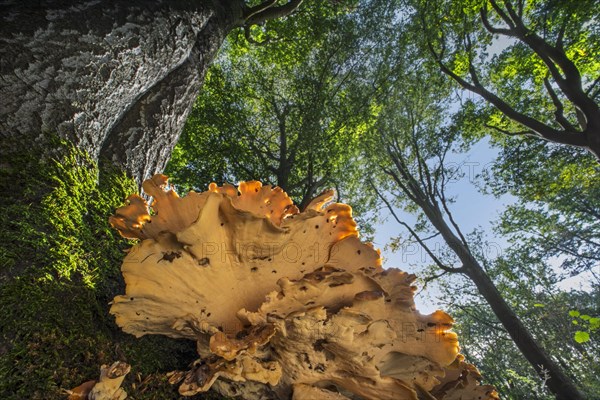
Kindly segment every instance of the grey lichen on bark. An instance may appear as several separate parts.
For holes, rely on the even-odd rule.
[[[0,5],[2,20],[0,26],[0,131],[3,136],[22,136],[50,132],[67,139],[99,161],[105,160],[125,168],[138,182],[164,167],[200,88],[205,72],[228,32],[241,22],[243,2],[239,1],[141,1],[125,2],[91,1],[78,3],[55,1],[15,2]]]

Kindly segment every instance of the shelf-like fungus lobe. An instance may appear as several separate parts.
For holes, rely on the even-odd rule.
[[[270,398],[393,399],[496,399],[493,387],[479,385],[480,377],[475,368],[462,362],[456,336],[451,330],[453,319],[440,310],[428,316],[417,313],[413,300],[415,276],[396,269],[383,270],[379,253],[369,245],[361,242],[349,206],[331,202],[333,192],[322,194],[300,213],[283,190],[252,181],[237,186],[211,184],[208,191],[180,197],[170,188],[164,175],[157,175],[143,183],[143,188],[154,200],[149,206],[137,195],[130,196],[127,205],[118,209],[110,222],[124,237],[142,239],[127,254],[122,269],[126,284],[126,294],[115,298],[111,310],[119,326],[133,335],[159,334],[196,340],[200,358],[190,371],[171,374],[171,382],[180,382],[180,394],[191,395],[214,388],[226,395],[240,395],[246,399]]]

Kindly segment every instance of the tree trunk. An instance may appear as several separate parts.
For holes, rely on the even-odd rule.
[[[475,284],[480,292],[490,305],[496,316],[505,328],[516,345],[524,356],[543,379],[548,379],[545,384],[556,396],[557,400],[573,400],[584,399],[572,382],[538,344],[535,339],[506,302],[486,273],[478,266],[467,268],[467,274]]]
[[[113,163],[123,168],[139,182],[164,168],[200,88],[206,71],[228,32],[241,23],[243,3],[239,1],[179,0],[117,2],[108,0],[77,2],[47,0],[38,2],[14,1],[0,5],[2,20],[0,28],[0,132],[4,138],[37,138],[46,132],[67,139],[86,152],[96,161]]]
[[[554,361],[550,358],[524,325],[499,292],[495,285],[468,248],[452,231],[443,218],[440,212],[430,205],[423,203],[422,208],[431,222],[438,230],[448,245],[459,258],[467,276],[471,279],[478,289],[479,293],[484,297],[496,316],[508,333],[517,347],[542,379],[547,379],[545,384],[556,396],[557,400],[583,400],[582,396],[571,380],[567,377]]]

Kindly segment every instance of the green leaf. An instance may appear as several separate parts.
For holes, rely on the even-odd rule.
[[[572,320],[572,322],[574,325],[578,325],[580,323],[576,320]]]
[[[587,321],[591,319],[592,318],[588,315],[582,315],[579,317],[583,320]]]
[[[545,305],[540,303],[536,303],[535,302],[534,307],[545,307]]]
[[[571,310],[570,312],[569,310],[569,315],[572,317],[576,317],[580,316],[580,312],[575,310]]]
[[[574,336],[575,341],[579,343],[584,343],[590,340],[589,332],[577,331]]]

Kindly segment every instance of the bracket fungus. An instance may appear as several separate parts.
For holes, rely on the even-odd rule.
[[[77,387],[71,390],[66,391],[69,395],[68,400],[123,400],[127,398],[127,393],[121,387],[126,375],[130,372],[130,365],[124,362],[118,361],[110,365],[101,365],[100,376],[98,381],[93,380],[88,381]]]
[[[240,183],[239,187],[210,185],[208,191],[180,197],[169,187],[166,175],[156,175],[143,183],[144,191],[154,199],[149,205],[138,195],[129,196],[127,205],[118,209],[109,222],[125,237],[142,240],[127,253],[122,267],[127,293],[114,299],[111,309],[117,323],[124,331],[137,336],[156,334],[196,340],[199,358],[190,371],[170,373],[170,381],[178,384],[181,395],[192,395],[213,388],[225,395],[257,399],[498,399],[494,387],[479,384],[480,377],[475,367],[463,362],[455,332],[451,332],[453,319],[441,310],[427,316],[417,313],[413,299],[415,276],[396,269],[382,269],[379,251],[360,241],[350,206],[332,202],[333,192],[327,192],[315,199],[301,213],[282,189],[254,181]]]

